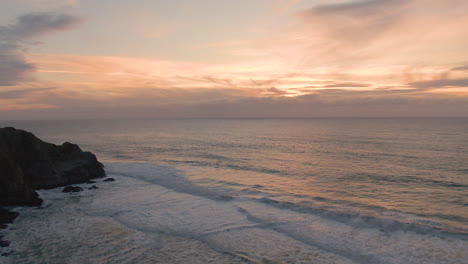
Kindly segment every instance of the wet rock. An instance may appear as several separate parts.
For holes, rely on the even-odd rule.
[[[113,178],[108,178],[103,181],[105,182],[112,182],[116,180]]]
[[[67,193],[76,192],[80,192],[84,190],[80,187],[76,186],[68,186],[66,187],[62,190],[62,192]]]
[[[6,257],[10,256],[10,255],[14,254],[14,251],[9,251],[11,252],[6,252],[1,254],[1,256]]]
[[[95,185],[92,186],[87,189],[92,190],[97,189],[99,188]]]
[[[88,184],[93,184],[97,182],[95,181],[91,180],[86,182]]]
[[[10,243],[9,241],[5,241],[0,238],[0,247],[7,247],[11,244]]]
[[[3,208],[0,208],[0,229],[3,229],[7,227],[7,223],[8,224],[12,223],[15,218],[19,215],[17,212],[11,212]]]

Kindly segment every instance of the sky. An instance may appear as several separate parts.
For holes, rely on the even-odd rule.
[[[415,116],[468,117],[468,1],[462,0],[163,0],[0,0],[0,119],[163,118],[273,118],[342,117],[410,117]]]

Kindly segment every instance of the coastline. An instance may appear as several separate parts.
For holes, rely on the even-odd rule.
[[[117,180],[112,183],[98,182],[99,191],[88,190],[87,184],[78,185],[85,191],[71,194],[62,193],[60,188],[40,191],[41,197],[45,200],[44,209],[20,208],[21,215],[15,223],[16,229],[10,232],[7,237],[12,240],[12,249],[19,253],[7,257],[13,262],[28,262],[36,258],[49,263],[59,263],[59,260],[68,259],[70,263],[110,263],[114,261],[136,261],[140,263],[207,263],[216,259],[215,263],[283,263],[401,263],[458,263],[468,255],[468,246],[466,238],[447,237],[433,232],[415,232],[411,230],[382,230],[378,228],[353,226],[351,221],[342,222],[337,219],[329,218],[309,212],[302,212],[236,196],[229,200],[218,199],[185,182],[165,182],[175,170],[166,166],[137,163],[106,163],[107,174]]]
[[[98,162],[95,156],[89,152],[83,152],[77,145],[66,142],[59,146],[44,142],[29,132],[11,127],[0,128],[0,230],[5,229],[18,217],[19,213],[10,211],[6,208],[13,206],[40,206],[43,201],[39,196],[35,190],[40,189],[47,189],[66,186],[72,184],[85,182],[91,179],[99,178],[105,176],[105,172],[102,164]],[[10,242],[4,240],[0,234],[0,247],[8,247]]]
[[[19,213],[10,211],[8,209],[0,207],[0,232],[4,232],[2,230],[8,229],[8,225],[12,224],[14,220],[18,217]],[[7,247],[10,245],[10,241],[3,240],[3,236],[4,235],[0,234],[0,247]],[[8,253],[4,253],[2,254],[6,254]]]

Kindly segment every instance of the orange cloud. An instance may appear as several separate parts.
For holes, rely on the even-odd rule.
[[[26,72],[35,71],[35,79],[7,74],[22,82],[7,81],[8,90],[0,93],[2,111],[39,108],[54,113],[52,108],[63,109],[65,113],[88,110],[107,110],[109,116],[125,113],[142,113],[159,110],[168,115],[183,116],[185,110],[200,118],[212,111],[220,116],[247,116],[250,109],[255,116],[267,116],[269,112],[273,115],[282,116],[294,115],[301,116],[353,114],[365,114],[365,105],[379,113],[396,113],[392,106],[423,114],[433,105],[443,113],[451,113],[450,104],[465,109],[468,86],[468,73],[466,65],[468,36],[465,31],[468,26],[468,5],[465,1],[413,0],[366,0],[312,6],[290,18],[295,20],[285,31],[264,30],[272,34],[262,34],[250,39],[235,39],[192,47],[195,53],[199,49],[212,49],[236,58],[229,63],[212,63],[124,56],[85,56],[70,54],[31,54],[20,57]],[[137,33],[157,38],[164,36],[170,29],[164,25],[153,32],[147,25],[153,22],[144,17],[128,27],[137,27]],[[275,0],[275,12],[284,16],[290,12],[297,1]],[[64,23],[65,28],[74,23]]]

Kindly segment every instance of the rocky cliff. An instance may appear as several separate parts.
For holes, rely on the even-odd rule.
[[[70,184],[83,183],[91,179],[97,178],[105,176],[103,165],[97,161],[96,156],[89,152],[83,152],[77,145],[66,142],[60,146],[44,142],[36,137],[31,133],[9,127],[4,128],[0,128],[0,206],[5,206],[14,205],[25,206],[40,205],[42,202],[35,191],[37,189],[42,189],[53,188]]]

